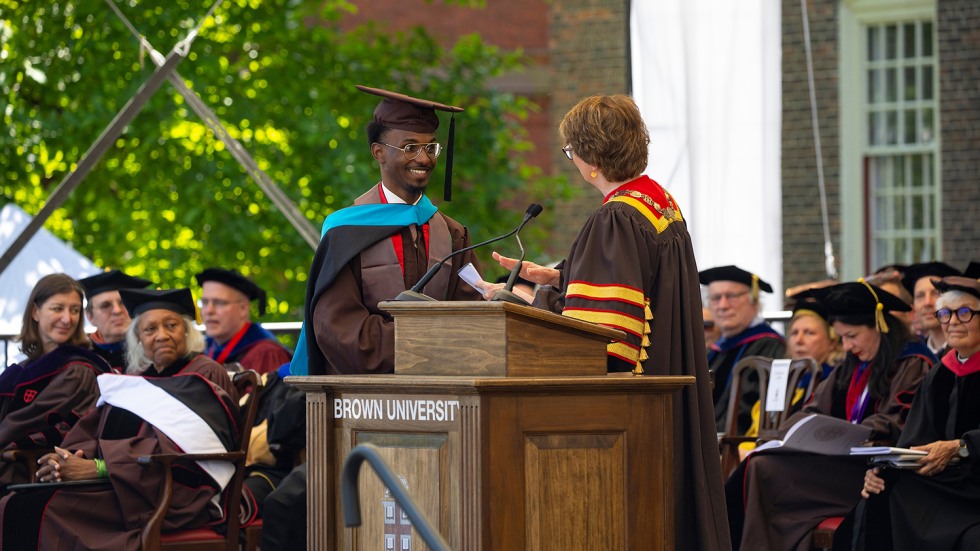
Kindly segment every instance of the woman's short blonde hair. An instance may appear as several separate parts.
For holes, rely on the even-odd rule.
[[[571,145],[573,153],[587,163],[597,166],[609,182],[625,182],[636,178],[646,169],[648,158],[649,133],[635,102],[628,95],[618,94],[614,95],[595,95],[583,99],[565,115],[559,126],[559,135],[562,143]]]
[[[152,360],[146,355],[145,350],[139,337],[139,321],[142,313],[134,318],[126,332],[126,374],[141,375],[153,364]],[[205,338],[197,329],[193,320],[186,316],[180,315],[185,325],[186,344],[189,355],[202,353],[205,348]]]

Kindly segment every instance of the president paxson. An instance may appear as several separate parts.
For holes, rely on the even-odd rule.
[[[379,302],[389,300],[415,285],[432,264],[471,243],[466,227],[438,211],[424,193],[442,147],[434,134],[440,123],[435,111],[462,112],[461,108],[378,89],[358,86],[364,92],[383,97],[366,129],[370,151],[381,170],[381,181],[365,192],[351,206],[331,214],[324,222],[321,240],[311,267],[306,297],[304,327],[291,369],[295,375],[390,373],[394,371],[394,326],[391,317],[377,306]],[[473,252],[465,252],[448,261],[422,291],[439,300],[481,300],[481,295],[458,278],[457,271],[468,262],[480,267]],[[454,119],[450,125],[447,159],[445,201],[450,199]]]

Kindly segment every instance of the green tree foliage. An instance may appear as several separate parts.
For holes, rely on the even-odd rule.
[[[468,108],[457,117],[454,201],[440,207],[469,226],[476,241],[503,232],[519,221],[521,208],[532,200],[556,199],[565,189],[561,180],[546,178],[522,159],[531,146],[518,123],[536,106],[521,98],[488,89],[488,79],[521,68],[521,52],[503,52],[473,35],[461,37],[451,48],[443,48],[421,28],[395,33],[375,23],[342,33],[338,21],[354,5],[340,0],[226,0],[204,24],[178,72],[318,229],[327,214],[348,204],[380,177],[363,133],[378,98],[357,92],[354,84],[388,88]],[[238,268],[266,288],[273,299],[268,320],[300,318],[312,250],[168,83],[164,84],[46,227],[103,267],[118,267],[165,287],[192,286],[192,274],[212,265]],[[0,202],[12,201],[34,214],[155,68],[134,37],[103,0],[0,1]],[[165,55],[199,23],[213,0],[124,1],[115,4],[154,47]],[[441,204],[442,162],[430,185],[432,200]],[[544,236],[544,227],[528,227],[529,255]],[[439,134],[445,142],[446,123]]]

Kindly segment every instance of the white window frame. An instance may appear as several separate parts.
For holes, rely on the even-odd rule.
[[[899,23],[929,19],[933,22],[933,36],[937,36],[936,0],[843,0],[840,5],[839,18],[840,163],[841,235],[841,278],[853,280],[879,267],[867,265],[872,261],[868,246],[871,242],[871,226],[873,222],[867,215],[871,207],[866,196],[864,158],[870,147],[868,143],[866,66],[867,54],[867,27],[886,23]],[[938,46],[934,46],[933,54],[935,58],[933,88],[937,109],[934,115],[935,137],[932,176],[936,191],[931,217],[935,224],[935,234],[939,248],[936,252],[937,259],[941,253],[941,146],[939,72]]]

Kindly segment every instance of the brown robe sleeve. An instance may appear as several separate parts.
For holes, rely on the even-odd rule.
[[[29,437],[36,443],[37,448],[49,447],[60,444],[64,436],[76,421],[94,407],[99,395],[95,370],[87,364],[75,362],[54,378],[42,392],[30,403],[8,414],[0,424],[0,446],[9,447],[18,438]],[[60,437],[52,439],[53,432],[48,429],[54,429]],[[42,431],[48,431],[47,436]]]

